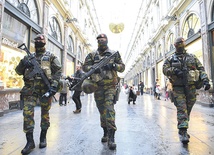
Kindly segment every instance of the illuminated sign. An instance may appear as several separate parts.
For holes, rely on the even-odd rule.
[[[2,37],[2,43],[11,47],[16,48],[18,47],[18,43],[10,40],[4,37]]]

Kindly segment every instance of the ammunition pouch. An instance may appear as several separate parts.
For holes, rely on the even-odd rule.
[[[200,72],[197,70],[192,70],[188,71],[188,73],[187,78],[188,82],[195,82],[199,80],[199,78]]]
[[[194,82],[195,84],[196,89],[199,89],[203,87],[203,82],[200,77],[200,73],[199,70],[190,70],[188,73],[187,80],[188,78],[188,82]]]
[[[119,100],[119,96],[121,89],[120,91],[120,86],[118,84],[116,87],[116,93],[114,97],[114,104],[117,104],[115,103]]]

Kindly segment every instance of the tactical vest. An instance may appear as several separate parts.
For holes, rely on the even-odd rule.
[[[98,82],[102,80],[111,80],[114,84],[116,80],[117,82],[117,78],[118,76],[116,71],[106,70],[108,71],[104,70],[101,70],[103,71],[103,75],[99,74],[92,74],[91,77],[93,81]],[[92,53],[92,57],[94,61],[94,64],[96,64],[100,62],[105,56],[107,56],[111,55],[113,51],[110,50],[106,52],[105,55],[101,56],[98,52],[99,51],[96,51]],[[108,62],[110,63],[114,63],[114,59],[112,59]]]
[[[41,67],[46,75],[48,79],[51,79],[51,53],[48,51],[47,50],[43,56],[42,55],[41,62]]]
[[[51,53],[48,51],[47,51],[42,55],[40,56],[42,57],[38,57],[37,60],[40,65],[41,68],[44,72],[48,79],[51,79]],[[25,76],[30,74],[33,69],[34,68],[29,68],[31,69],[26,69],[24,75]],[[30,79],[34,79],[35,77],[31,77]],[[37,76],[36,77],[37,78],[41,78]],[[35,53],[32,54],[35,56]]]
[[[172,55],[171,62],[171,67],[177,68],[181,70],[183,70],[185,67],[187,70],[187,75],[183,75],[186,76],[187,76],[187,80],[188,84],[195,84],[195,82],[199,80],[200,73],[199,70],[196,69],[196,64],[194,63],[196,63],[194,56],[191,54],[186,54],[183,59],[183,60],[176,55]],[[171,76],[170,81],[171,82],[176,85],[181,85],[183,83],[183,79],[180,79],[176,76]],[[195,66],[193,65],[191,68],[189,64],[194,64],[195,64]]]

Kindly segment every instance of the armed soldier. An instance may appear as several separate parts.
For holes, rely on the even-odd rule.
[[[203,81],[203,85],[205,86],[205,90],[209,90],[210,88],[209,80],[204,68],[201,63],[198,59],[194,54],[188,54],[185,49],[185,43],[184,38],[180,37],[178,37],[175,41],[174,45],[176,49],[176,52],[170,57],[166,59],[163,65],[163,74],[168,77],[173,87],[173,92],[172,90],[174,105],[176,106],[177,110],[177,120],[178,122],[177,127],[179,130],[179,135],[181,136],[181,140],[183,144],[187,144],[189,141],[190,136],[187,132],[190,116],[191,111],[196,101],[196,82],[197,82],[199,78]]]
[[[108,147],[113,150],[116,149],[115,139],[114,141],[115,132],[117,129],[115,123],[115,115],[114,104],[116,97],[116,85],[119,83],[118,79],[117,70],[118,72],[122,72],[125,70],[125,66],[123,62],[119,53],[120,52],[117,52],[115,57],[112,58],[107,64],[100,68],[96,69],[94,74],[91,75],[91,80],[87,79],[83,82],[82,87],[84,92],[89,94],[94,92],[94,96],[96,103],[98,109],[100,114],[101,127],[103,128],[104,134],[104,135],[101,140],[103,142],[108,142]],[[108,40],[106,35],[105,34],[101,34],[97,36],[98,47],[97,51],[88,54],[83,65],[83,71],[87,72],[90,70],[100,62],[106,57],[112,56],[115,52],[109,49],[107,43],[108,45]]]
[[[35,147],[33,136],[34,126],[35,125],[34,118],[34,108],[37,103],[37,99],[39,99],[41,108],[41,121],[40,128],[41,126],[40,141],[39,148],[43,148],[47,146],[46,139],[46,134],[48,129],[50,125],[49,118],[49,111],[51,107],[51,97],[57,92],[57,88],[60,78],[62,72],[62,68],[60,63],[57,57],[52,54],[45,49],[46,40],[44,34],[40,34],[35,37],[35,46],[36,52],[32,54],[34,55],[37,61],[33,61],[35,62],[41,67],[48,79],[50,86],[49,86],[44,82],[45,80],[38,74],[34,74],[36,73],[34,69],[36,67],[32,63],[31,59],[27,55],[20,61],[15,70],[18,75],[23,75],[24,84],[25,84],[20,93],[22,94],[24,102],[24,106],[23,111],[24,120],[23,129],[26,134],[27,144],[21,152],[23,154],[29,154]],[[49,94],[44,96],[47,92]]]

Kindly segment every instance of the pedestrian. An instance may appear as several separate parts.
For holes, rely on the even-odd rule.
[[[68,80],[66,80],[66,76],[62,76],[60,80],[61,87],[59,101],[59,105],[62,106],[62,105],[66,106],[67,104],[67,94],[69,90],[68,89]]]
[[[185,49],[185,45],[186,47],[185,41],[183,37],[178,37],[175,41],[174,45],[176,49],[175,53],[170,57],[166,59],[163,65],[163,74],[168,77],[171,83],[172,83],[173,89],[172,91],[174,104],[176,106],[177,110],[177,122],[178,120],[177,129],[178,127],[180,137],[183,144],[187,144],[189,141],[190,136],[188,135],[187,130],[189,126],[190,114],[193,107],[196,101],[196,87],[195,83],[197,79],[201,78],[205,87],[205,90],[209,90],[210,88],[209,80],[204,68],[201,63],[198,59],[194,54],[189,54]]]
[[[161,92],[161,88],[159,84],[157,82],[155,90],[156,94],[156,99],[160,100]]]
[[[168,78],[166,81],[166,87],[165,100],[166,101],[170,99],[171,99],[172,85],[170,81],[169,80]]]
[[[19,63],[16,67],[15,70],[18,75],[23,75],[24,86],[20,92],[23,98],[24,105],[23,112],[24,120],[23,129],[26,134],[27,144],[21,152],[23,154],[29,154],[35,147],[33,136],[34,128],[35,124],[34,119],[34,108],[36,105],[38,100],[40,104],[41,108],[41,121],[40,125],[41,129],[40,138],[39,148],[45,148],[47,144],[46,137],[47,131],[50,125],[49,116],[49,112],[51,105],[52,96],[54,96],[57,91],[57,89],[60,78],[62,72],[62,68],[61,64],[56,56],[48,51],[47,52],[45,47],[46,41],[46,37],[42,34],[37,34],[34,40],[35,42],[35,53],[33,54],[41,68],[43,69],[45,74],[49,80],[50,84],[50,89],[46,85],[39,74],[33,74],[35,76],[31,76],[33,72],[34,67],[30,61],[29,56],[25,56]],[[44,96],[48,92],[50,96]]]
[[[144,82],[140,81],[140,86],[139,84],[140,88],[141,95],[143,95],[144,91]]]
[[[81,112],[82,105],[80,97],[81,95],[82,89],[81,87],[82,83],[79,83],[74,89],[74,94],[73,92],[72,98],[75,103],[76,107],[76,110],[72,112],[75,114],[77,114]],[[82,67],[81,65],[77,65],[76,67],[76,71],[72,78],[70,79],[74,79],[72,80],[74,83],[74,85],[77,84],[80,79],[84,76],[84,72],[82,71]]]
[[[125,65],[122,61],[120,54],[118,52],[115,57],[110,60],[108,64],[101,68],[98,68],[92,76],[90,80],[86,79],[83,83],[82,88],[83,86],[83,91],[87,93],[94,93],[95,102],[100,114],[101,127],[102,127],[104,131],[104,135],[101,140],[103,142],[108,142],[108,147],[113,150],[116,149],[116,145],[114,137],[115,136],[115,132],[117,129],[115,122],[115,117],[114,100],[116,95],[116,86],[119,82],[117,72],[123,72],[125,69]],[[115,52],[109,48],[107,44],[108,44],[108,39],[106,35],[104,34],[99,34],[97,37],[98,46],[97,50],[93,52],[88,54],[83,65],[83,69],[86,73],[87,72],[96,64],[103,60],[102,59],[102,58],[110,55]]]
[[[125,92],[127,95],[127,100],[129,105],[131,101],[132,103],[132,100],[134,105],[137,97],[137,94],[136,89],[132,86],[130,86],[128,90],[127,88]]]
[[[159,79],[156,79],[154,83],[153,90],[155,99],[157,99],[156,87],[159,82]]]

